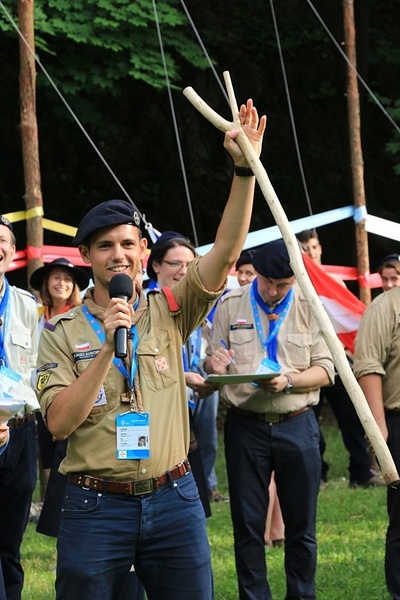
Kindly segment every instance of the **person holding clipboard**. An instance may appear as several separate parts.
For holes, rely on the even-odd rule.
[[[251,284],[231,291],[221,298],[214,315],[212,337],[207,353],[205,368],[208,373],[222,376],[221,399],[228,403],[224,439],[240,600],[263,600],[271,597],[265,561],[264,533],[269,501],[268,487],[271,475],[274,470],[285,526],[285,563],[288,598],[315,598],[315,576],[317,549],[315,525],[321,466],[318,425],[312,407],[319,402],[319,387],[334,383],[334,366],[330,353],[308,305],[296,283],[287,250],[282,239],[267,244],[255,252],[253,263],[257,276]],[[248,377],[250,382],[234,383],[242,376]]]

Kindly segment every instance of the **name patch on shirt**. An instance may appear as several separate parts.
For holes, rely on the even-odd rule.
[[[46,371],[50,369],[54,369],[58,367],[58,363],[48,363],[44,365],[38,368],[37,367],[36,373],[38,373]]]
[[[83,360],[93,360],[97,355],[100,351],[100,349],[90,349],[92,350],[88,350],[79,352],[74,352],[72,355],[76,363],[77,362]]]
[[[232,331],[237,330],[250,329],[254,329],[254,324],[250,323],[236,323],[230,325],[230,330]]]

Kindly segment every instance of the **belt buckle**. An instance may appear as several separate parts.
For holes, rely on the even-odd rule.
[[[142,495],[152,493],[154,490],[153,483],[153,479],[145,479],[147,480],[142,480],[134,481],[133,484],[133,495]]]
[[[276,423],[280,422],[280,419],[281,415],[277,413],[265,413],[264,416],[264,421],[267,422],[272,423]]]

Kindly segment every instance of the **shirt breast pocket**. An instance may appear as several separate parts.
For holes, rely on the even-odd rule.
[[[231,330],[229,333],[229,347],[235,351],[234,360],[237,365],[253,364],[256,351],[255,338],[255,328],[252,329],[241,329]]]
[[[168,330],[158,330],[152,335],[147,337],[140,342],[137,352],[137,356],[139,365],[139,376],[152,391],[159,391],[177,383],[178,380],[177,375],[178,369],[171,367],[171,362],[174,357],[171,346],[171,339]]]
[[[31,338],[29,332],[20,331],[10,332],[11,348],[12,358],[16,360],[16,364],[20,365],[25,368],[30,365],[30,360],[32,349]]]
[[[312,339],[311,332],[302,332],[300,333],[288,333],[287,336],[289,360],[293,367],[303,371],[310,366]]]

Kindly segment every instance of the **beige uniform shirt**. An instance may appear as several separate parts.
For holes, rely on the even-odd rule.
[[[6,328],[5,350],[8,367],[23,376],[16,389],[14,399],[26,401],[26,408],[19,411],[18,416],[24,416],[40,409],[34,390],[31,385],[31,377],[36,365],[38,338],[37,311],[36,302],[28,291],[9,285],[10,294],[9,298],[10,306]],[[4,330],[4,324],[1,324],[2,334]]]
[[[219,337],[223,339],[234,352],[234,363],[229,364],[229,373],[255,373],[264,357],[263,349],[255,323],[250,297],[250,284],[234,290],[223,296],[219,302],[213,318],[213,329],[211,343],[207,351],[208,356],[220,345]],[[278,334],[278,346],[277,357],[283,374],[295,374],[317,365],[325,369],[332,384],[334,379],[334,368],[331,355],[305,299],[295,284],[293,301],[289,310],[283,321]],[[236,385],[226,385],[221,388],[221,397],[228,403],[253,412],[287,413],[298,410],[306,406],[319,404],[319,388],[303,393],[284,394],[286,393],[271,394],[249,383]],[[259,307],[259,312],[264,330],[264,338],[268,334],[269,322],[265,313]]]
[[[357,379],[365,375],[378,374],[382,376],[382,388],[384,405],[387,410],[400,409],[400,288],[393,288],[392,290],[382,293],[369,305],[362,317],[360,326],[356,337],[354,363],[354,374]]]
[[[127,390],[126,381],[115,365],[111,366],[105,382],[92,382],[105,392],[106,403],[93,408],[87,419],[69,436],[67,455],[61,464],[60,471],[65,474],[77,472],[112,480],[127,481],[155,477],[174,467],[186,457],[189,446],[189,422],[182,356],[182,345],[191,333],[204,319],[212,305],[222,292],[209,292],[203,286],[198,274],[198,259],[191,263],[187,275],[172,290],[180,309],[177,314],[171,313],[163,293],[149,294],[147,299],[143,294],[132,322],[137,321],[139,343],[137,352],[138,370],[136,385],[139,389],[144,411],[150,414],[150,459],[120,460],[116,459],[116,416],[130,409],[128,404],[121,403],[120,395]],[[80,306],[68,312],[53,319],[44,328],[40,339],[37,379],[37,390],[44,418],[49,406],[60,391],[74,381],[90,363],[100,350],[101,344]],[[94,304],[90,290],[85,297],[85,304],[90,312],[101,321],[104,310]]]

